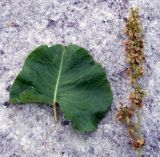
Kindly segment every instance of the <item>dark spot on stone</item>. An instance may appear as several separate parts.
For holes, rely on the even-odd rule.
[[[37,104],[37,106],[41,109],[45,109],[46,105],[44,104]],[[53,105],[49,106],[52,107],[52,106]]]
[[[4,66],[3,69],[4,71],[8,71],[9,69],[8,68]]]
[[[23,106],[18,105],[14,105],[16,106],[18,110],[22,110],[23,108]]]
[[[72,4],[76,5],[80,3],[80,1],[76,1]]]
[[[157,148],[157,146],[153,145],[152,145],[149,146],[152,148],[155,152]]]
[[[4,140],[3,141],[8,138],[6,137],[9,135],[6,131],[5,133],[1,133],[0,136],[0,140]]]
[[[19,25],[17,23],[13,22],[11,24],[12,27],[19,27]]]
[[[12,76],[11,75],[10,80],[13,80],[14,78],[14,76]]]
[[[15,153],[9,156],[10,157],[21,157]]]
[[[58,139],[60,141],[64,140],[63,139],[63,137],[59,136]]]
[[[118,33],[117,36],[118,39],[124,39],[123,35],[120,33]]]
[[[9,84],[6,88],[7,91],[10,91],[11,86]]]
[[[64,125],[69,125],[69,121],[67,120],[65,120],[61,123]]]
[[[128,145],[130,145],[131,147],[132,144],[130,140],[128,143]]]
[[[71,22],[67,24],[67,28],[68,26],[70,28],[71,26],[71,28],[75,26],[76,24],[72,22]]]
[[[6,53],[2,50],[0,50],[0,55],[2,55]]]
[[[30,135],[29,133],[29,138],[32,138],[33,137],[33,133],[31,133]]]
[[[61,152],[62,155],[66,153],[65,152]]]
[[[36,117],[37,122],[38,121],[39,122],[41,118],[40,117],[38,114]]]
[[[4,106],[9,107],[10,104],[7,100],[5,103],[4,101]]]
[[[4,3],[2,3],[1,6],[6,6],[6,4]]]
[[[90,154],[94,154],[94,147],[90,147],[89,150],[89,152]]]
[[[67,21],[69,17],[64,13],[64,20],[62,20],[64,24],[65,22],[66,21]]]
[[[110,8],[112,8],[114,4],[114,2],[112,2],[107,6]],[[103,0],[102,2],[107,2],[107,0]]]
[[[151,17],[149,16],[148,15],[147,20],[151,21]]]
[[[104,23],[107,21],[103,20],[101,21]]]
[[[75,12],[75,9],[71,9],[70,13],[71,12]]]
[[[107,32],[110,34],[113,32],[109,31]]]
[[[54,20],[50,19],[48,19],[48,23],[47,28],[51,27],[56,25],[56,22]]]
[[[8,116],[10,118],[8,119],[13,119],[14,117],[14,115],[12,114]]]
[[[150,69],[151,69],[151,66],[148,64],[146,64],[147,68]]]
[[[124,22],[127,22],[127,18],[125,16],[123,19]]]

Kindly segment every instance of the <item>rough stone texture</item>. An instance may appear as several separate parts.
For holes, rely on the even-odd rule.
[[[145,136],[146,141],[146,145],[143,150],[143,157],[160,157],[160,109],[159,105],[160,101],[160,31],[160,1],[158,0],[101,0],[7,0],[0,0],[0,157],[135,157],[136,153],[130,148],[128,135],[126,128],[119,123],[115,118],[115,114],[119,106],[120,101],[128,104],[128,95],[131,89],[129,82],[124,75],[124,71],[127,65],[126,64],[124,53],[124,48],[122,43],[125,37],[123,33],[124,23],[128,13],[128,9],[133,5],[137,5],[140,9],[144,30],[146,60],[145,65],[145,76],[141,81],[147,92],[147,96],[145,102],[145,106],[142,112],[142,131]],[[9,97],[9,90],[12,83],[16,76],[20,71],[25,59],[31,50],[39,45],[44,44],[49,44],[62,43],[66,44],[73,43],[80,45],[90,50],[91,55],[95,58],[95,60],[103,65],[108,73],[108,77],[111,83],[114,96],[114,101],[111,110],[102,121],[96,131],[92,133],[82,134],[74,131],[69,123],[64,121],[62,113],[58,125],[53,122],[52,110],[49,106],[36,104],[16,105],[14,106],[8,103]]]

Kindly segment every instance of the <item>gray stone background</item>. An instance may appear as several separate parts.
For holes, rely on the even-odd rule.
[[[129,8],[134,5],[139,7],[141,15],[144,30],[145,50],[146,61],[145,64],[145,76],[140,81],[146,90],[147,95],[142,113],[142,131],[146,140],[146,144],[143,150],[143,157],[160,157],[160,109],[159,105],[160,101],[160,0],[91,0],[0,0],[0,157],[135,157],[136,153],[130,148],[128,135],[126,128],[119,123],[115,117],[115,114],[119,106],[120,101],[128,104],[128,96],[131,89],[129,81],[124,75],[124,71],[127,66],[124,54],[123,40],[126,39],[123,31]],[[31,50],[42,44],[46,44],[50,45],[60,43],[67,44],[72,43],[80,45],[88,49],[96,61],[102,64],[108,74],[108,78],[111,82],[114,98],[112,109],[101,122],[97,130],[91,133],[81,134],[72,129],[71,124],[67,125],[62,114],[58,123],[55,124],[52,114],[52,110],[49,106],[36,104],[14,105],[8,104],[10,87],[19,71],[20,71],[25,59]]]

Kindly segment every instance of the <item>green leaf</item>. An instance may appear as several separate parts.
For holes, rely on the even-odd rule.
[[[12,104],[21,103],[38,103],[53,104],[53,105],[58,103],[66,118],[72,121],[74,128],[82,132],[87,131],[91,131],[96,129],[99,121],[104,117],[106,112],[110,109],[112,102],[112,94],[110,85],[106,78],[105,72],[101,65],[94,62],[94,61],[87,50],[83,48],[76,45],[70,45],[66,47],[61,45],[55,45],[50,47],[43,45],[34,50],[28,57],[25,62],[22,70],[15,80],[12,86],[10,93],[10,100]]]

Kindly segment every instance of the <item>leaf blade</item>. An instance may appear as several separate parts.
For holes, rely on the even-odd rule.
[[[60,45],[55,45],[50,47],[46,46],[41,46],[32,52],[28,57],[25,62],[21,72],[17,77],[11,89],[10,98],[12,103],[29,103],[33,102],[40,103],[44,103],[48,104],[59,103],[61,109],[65,115],[67,119],[71,120],[75,129],[83,132],[87,131],[91,131],[96,129],[99,121],[103,118],[106,112],[110,109],[112,102],[112,93],[110,85],[107,79],[104,70],[101,65],[94,62],[88,51],[83,48],[76,45],[70,45],[67,47]]]

